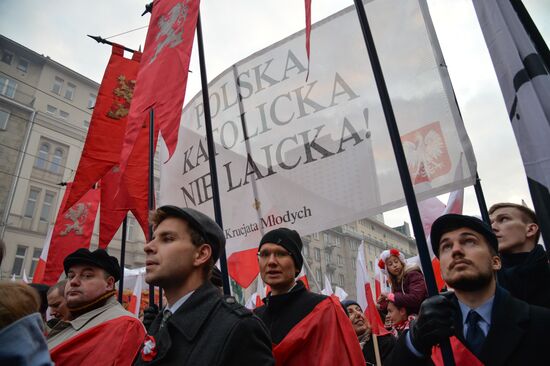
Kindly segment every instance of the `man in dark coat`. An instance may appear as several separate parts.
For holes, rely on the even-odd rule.
[[[193,209],[170,206],[164,206],[156,210],[152,220],[154,228],[153,239],[144,248],[146,255],[146,282],[164,288],[168,305],[156,318],[150,326],[149,333],[141,353],[136,361],[136,365],[224,365],[273,365],[274,361],[271,352],[271,342],[267,330],[261,321],[232,297],[225,297],[209,281],[213,266],[225,244],[225,239],[221,228],[207,216]]]
[[[334,298],[309,292],[301,281],[295,281],[296,276],[300,273],[303,263],[301,238],[296,231],[285,228],[279,228],[266,233],[261,240],[258,253],[260,272],[263,281],[271,287],[271,292],[264,300],[265,305],[258,308],[254,311],[263,321],[270,331],[273,343],[273,352],[277,365],[294,366],[323,365],[356,366],[364,366],[365,362],[354,331],[338,300]]]
[[[550,326],[550,310],[528,304],[511,296],[507,291],[496,284],[496,272],[501,268],[501,262],[497,253],[498,241],[488,225],[476,218],[462,215],[448,214],[437,219],[431,228],[432,249],[440,261],[442,277],[454,291],[431,297],[423,302],[417,319],[411,323],[410,330],[401,336],[392,352],[389,365],[432,365],[432,359],[442,358],[439,347],[432,348],[451,336],[451,343],[457,363],[473,365],[480,361],[485,365],[509,365],[550,364],[550,339],[547,332]]]
[[[515,297],[533,305],[539,305],[550,309],[550,267],[546,251],[538,243],[540,232],[536,215],[532,210],[524,206],[512,203],[499,203],[492,206],[489,211],[491,219],[492,228],[499,241],[499,252],[502,262],[502,268],[497,274],[498,284],[508,290]]]

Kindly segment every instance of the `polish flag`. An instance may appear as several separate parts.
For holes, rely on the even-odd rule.
[[[33,278],[33,283],[42,283],[45,271],[48,254],[51,239],[53,230],[53,226],[50,226],[45,240],[43,246],[39,260],[37,264]]]
[[[26,271],[27,270],[23,269],[23,273],[22,280],[26,283],[28,284],[30,282],[27,276]]]
[[[266,294],[266,289],[262,280],[260,276],[258,274],[257,281],[257,287],[256,292],[253,293],[247,301],[245,305],[248,309],[254,309],[263,305],[263,303],[262,299],[265,298]]]
[[[348,294],[345,290],[338,286],[336,286],[335,289],[334,295],[338,298],[340,302],[344,301],[348,296]]]
[[[136,281],[130,301],[128,307],[128,311],[135,314],[135,315],[139,317],[141,303],[141,299],[143,278],[144,277],[142,273],[141,272],[136,276]]]
[[[305,273],[305,271],[303,267],[301,271],[298,275],[297,278],[297,280],[299,280],[303,283],[307,290],[310,290],[310,287],[309,282]]]
[[[328,296],[332,295],[335,292],[333,292],[331,283],[327,276],[325,274],[324,279],[324,287],[321,291],[321,294]]]
[[[370,280],[367,270],[364,252],[364,242],[362,242],[358,249],[356,264],[356,280],[357,302],[361,307],[363,309],[372,329],[372,333],[378,335],[384,335],[389,333],[384,327],[384,323],[381,319],[375,304],[373,297]]]

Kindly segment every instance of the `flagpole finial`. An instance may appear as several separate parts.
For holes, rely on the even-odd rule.
[[[101,37],[102,36],[98,36],[86,35],[89,37],[93,39],[97,42],[100,43],[104,43],[105,41],[106,40]]]
[[[152,13],[153,3],[153,2],[150,3],[145,5],[145,9],[143,13],[140,15],[143,16],[148,13]]]

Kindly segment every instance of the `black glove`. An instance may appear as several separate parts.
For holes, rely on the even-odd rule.
[[[159,312],[158,306],[155,304],[153,304],[144,309],[143,321],[143,324],[148,331],[151,324],[152,324]]]
[[[427,355],[431,354],[431,348],[435,345],[448,338],[454,333],[454,324],[455,308],[452,302],[445,295],[437,295],[426,299],[422,304],[418,316],[410,326],[410,338],[413,346],[422,354]]]

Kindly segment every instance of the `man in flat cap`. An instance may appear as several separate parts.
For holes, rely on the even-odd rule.
[[[410,330],[401,336],[392,352],[390,365],[428,365],[433,363],[430,358],[442,360],[439,347],[434,347],[450,337],[456,364],[481,365],[513,365],[550,364],[550,339],[547,332],[550,327],[550,310],[528,304],[511,296],[509,292],[498,285],[496,279],[496,273],[501,267],[501,261],[498,255],[498,240],[488,225],[474,217],[452,214],[442,216],[435,221],[431,229],[431,238],[433,251],[440,261],[442,278],[454,291],[431,297],[425,300],[415,321],[411,323]]]
[[[138,353],[145,336],[145,330],[142,324],[133,314],[128,312],[115,300],[115,283],[120,279],[121,271],[118,260],[101,248],[91,252],[87,249],[81,248],[66,257],[63,262],[67,280],[65,291],[66,303],[71,315],[72,320],[68,322],[61,321],[55,325],[47,342],[50,350],[52,359],[56,365],[131,365]]]
[[[271,342],[267,330],[261,321],[232,297],[223,295],[209,280],[214,266],[225,246],[225,238],[220,227],[209,217],[193,209],[173,206],[163,206],[156,210],[152,218],[154,231],[152,240],[144,245],[146,257],[146,282],[163,288],[167,299],[167,305],[150,326],[148,335],[136,365],[260,365],[274,365],[271,350]]]
[[[309,292],[301,281],[296,281],[296,276],[300,273],[303,263],[301,238],[296,231],[286,228],[278,228],[265,234],[261,240],[258,251],[258,258],[261,278],[272,290],[264,300],[265,304],[254,311],[269,328],[273,343],[273,353],[278,365],[360,365],[365,366],[365,361],[354,330],[337,298],[317,294]]]

